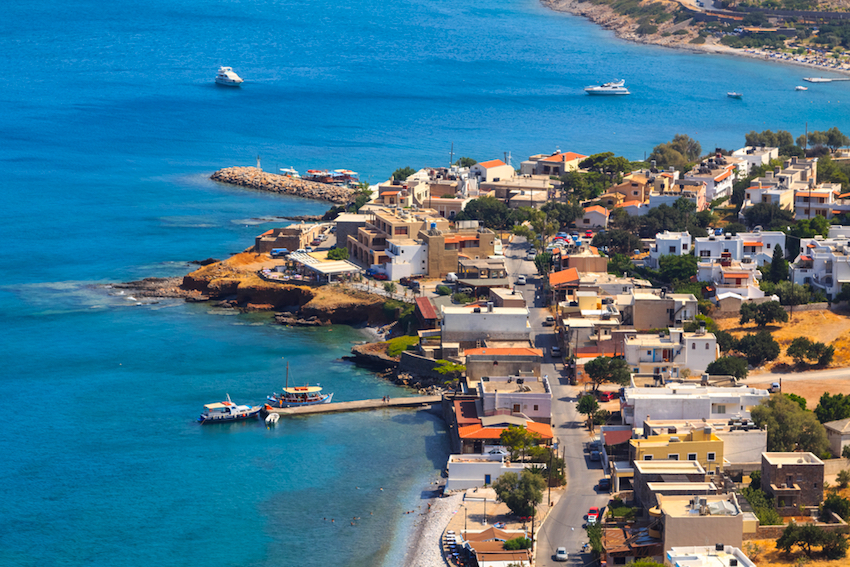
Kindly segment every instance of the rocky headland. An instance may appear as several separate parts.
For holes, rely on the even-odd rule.
[[[255,167],[232,167],[218,170],[209,177],[213,180],[235,185],[300,197],[331,202],[337,204],[346,204],[352,201],[355,193],[353,189],[294,178],[265,172]]]

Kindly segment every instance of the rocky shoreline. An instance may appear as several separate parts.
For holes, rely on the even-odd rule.
[[[672,21],[659,25],[657,33],[646,35],[637,34],[638,22],[630,17],[619,14],[608,5],[594,3],[578,0],[541,0],[542,5],[552,10],[583,17],[604,28],[613,31],[618,38],[636,43],[665,47],[701,53],[721,54],[795,65],[832,73],[849,74],[850,70],[841,68],[824,68],[813,63],[771,57],[769,53],[765,53],[758,50],[749,50],[732,48],[720,43],[716,37],[709,36],[705,38],[705,43],[690,43],[698,34],[698,30],[688,26],[685,21],[677,24]],[[688,33],[681,35],[672,35],[675,30],[684,30]],[[669,33],[664,37],[665,31]]]
[[[294,178],[265,172],[255,167],[228,167],[215,172],[209,177],[214,181],[256,189],[317,200],[327,201],[337,204],[346,204],[352,201],[355,193],[353,189]]]

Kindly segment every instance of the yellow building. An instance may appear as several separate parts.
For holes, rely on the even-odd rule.
[[[710,428],[695,429],[685,434],[677,434],[653,435],[643,439],[631,439],[630,444],[630,458],[632,462],[653,460],[696,461],[703,467],[708,474],[718,474],[722,472],[724,457],[723,452],[724,448],[722,440],[715,435]]]

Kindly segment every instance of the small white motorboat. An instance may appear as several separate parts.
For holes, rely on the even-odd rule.
[[[243,81],[232,69],[231,67],[225,66],[221,66],[214,81],[218,84],[228,86],[239,86]]]
[[[795,89],[797,91],[807,91],[808,89],[807,87],[803,86],[796,86]]]
[[[275,413],[270,413],[266,416],[265,421],[267,427],[276,426],[280,418],[279,414]]]

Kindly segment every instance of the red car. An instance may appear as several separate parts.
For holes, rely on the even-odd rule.
[[[610,391],[599,391],[597,395],[598,400],[605,402],[611,401],[617,398],[617,393]]]
[[[374,277],[377,280],[387,280],[389,279],[387,275],[384,273],[379,272],[375,274]]]
[[[597,523],[599,515],[599,507],[591,507],[587,515],[587,524],[592,525]]]
[[[589,230],[587,232],[586,230],[585,237],[588,238],[592,238],[593,236],[593,232]]]

